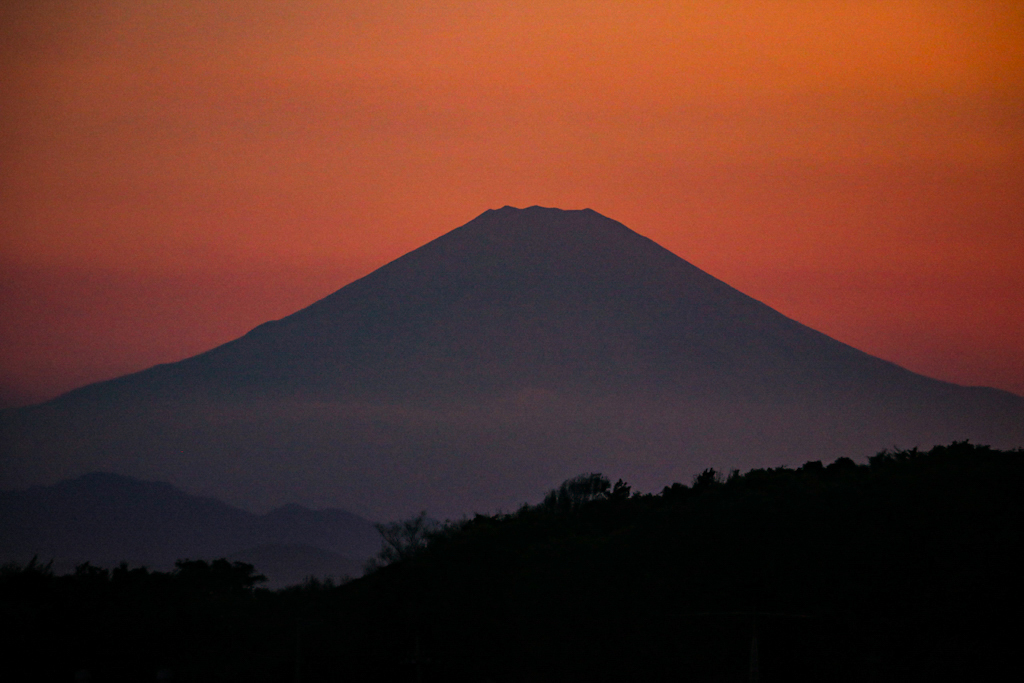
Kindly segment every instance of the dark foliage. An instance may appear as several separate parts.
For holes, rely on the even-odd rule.
[[[109,572],[84,565],[72,576],[56,577],[38,563],[2,572],[0,600],[16,672],[38,680],[71,680],[78,669],[93,671],[93,680],[154,680],[157,669],[173,671],[175,680],[413,680],[438,681],[749,680],[752,638],[756,628],[760,681],[837,681],[994,680],[1015,658],[1021,635],[1016,620],[1024,601],[1020,580],[1024,566],[1024,451],[1001,452],[960,442],[948,447],[881,453],[862,466],[847,460],[721,476],[708,469],[689,485],[673,484],[656,495],[639,495],[598,475],[583,475],[554,490],[542,503],[507,515],[479,516],[433,530],[427,541],[361,579],[341,586],[313,582],[282,592],[259,590],[251,565],[183,562],[169,575],[122,567]]]

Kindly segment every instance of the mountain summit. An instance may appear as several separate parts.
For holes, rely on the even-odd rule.
[[[193,358],[80,389],[43,405],[4,416],[0,483],[25,486],[104,468],[139,477],[168,479],[184,489],[260,508],[296,499],[308,504],[344,506],[379,518],[426,508],[437,516],[512,506],[580,471],[601,471],[644,488],[686,479],[704,467],[772,466],[843,455],[863,457],[893,445],[909,447],[966,439],[1008,447],[1024,444],[1024,399],[997,390],[961,387],[920,376],[813,331],[739,292],[621,224],[592,211],[508,207],[488,212],[289,317],[261,325],[243,337]]]

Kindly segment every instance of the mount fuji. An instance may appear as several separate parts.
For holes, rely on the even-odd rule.
[[[97,470],[170,483],[193,494],[212,496],[255,511],[290,503],[348,509],[370,518],[386,519],[426,510],[435,518],[513,508],[579,472],[599,471],[646,491],[689,478],[701,469],[771,467],[846,456],[861,459],[887,448],[931,445],[966,439],[1002,448],[1024,446],[1024,398],[995,389],[964,387],[921,376],[814,331],[723,283],[630,229],[591,210],[493,209],[286,318],[261,325],[242,337],[195,357],[78,389],[44,404],[0,413],[0,487],[47,484]]]

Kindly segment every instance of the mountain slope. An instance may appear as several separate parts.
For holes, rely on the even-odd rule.
[[[581,471],[600,470],[652,489],[711,465],[725,469],[799,462],[820,453],[864,457],[889,446],[924,446],[967,438],[1005,448],[1024,444],[1024,399],[997,390],[961,387],[922,377],[824,336],[751,299],[613,220],[591,211],[507,208],[490,211],[287,318],[262,325],[243,337],[198,356],[78,390],[40,407],[5,414],[2,442],[11,454],[0,466],[0,482],[24,485],[99,468],[171,481],[191,491],[222,496],[240,505],[268,507],[293,499],[317,505],[342,505],[381,519],[426,507],[437,516],[517,505],[525,496]]]
[[[802,326],[710,276],[624,226],[591,211],[568,212],[537,207],[521,210],[493,210],[289,317],[260,326],[242,338],[194,358],[70,393],[64,401],[93,399],[122,387],[127,393],[166,396],[184,390],[213,395],[313,395],[335,400],[339,395],[436,398],[440,390],[464,397],[466,391],[494,392],[523,387],[678,394],[691,390],[728,387],[730,391],[776,390],[789,385],[833,392],[870,379],[914,381],[920,378]]]
[[[58,571],[69,571],[86,560],[96,566],[111,567],[123,562],[168,571],[178,559],[215,559],[228,556],[253,563],[277,586],[285,582],[297,583],[307,575],[357,575],[362,564],[380,549],[380,535],[369,521],[342,510],[311,510],[292,504],[258,516],[212,499],[189,495],[165,483],[142,481],[107,473],[92,473],[48,487],[35,487],[22,491],[0,492],[0,562],[26,562],[37,554],[42,562],[53,560]],[[301,547],[302,552],[280,552]]]

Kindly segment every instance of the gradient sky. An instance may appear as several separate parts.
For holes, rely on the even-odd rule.
[[[505,205],[592,208],[646,235],[699,267],[813,328],[918,372],[959,383],[990,385],[1024,395],[1024,2],[941,2],[830,0],[755,2],[602,2],[224,1],[6,0],[0,14],[0,405],[44,399],[79,385],[193,355],[294,311],[487,210]]]

